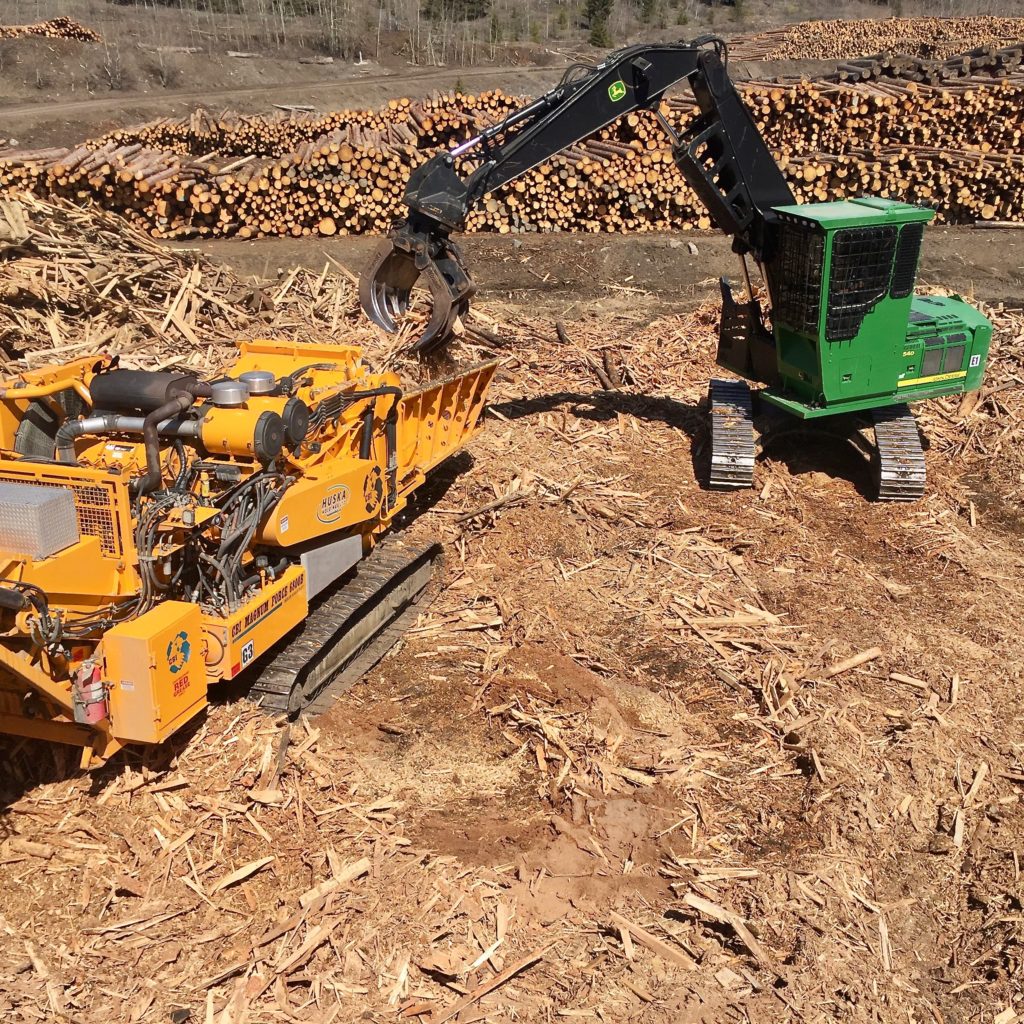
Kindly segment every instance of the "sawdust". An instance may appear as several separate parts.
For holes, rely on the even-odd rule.
[[[712,308],[644,324],[602,317],[572,323],[567,346],[548,321],[496,305],[482,307],[474,323],[500,337],[503,366],[487,427],[468,457],[438,471],[407,530],[445,540],[444,587],[398,650],[318,721],[283,727],[241,701],[220,702],[191,734],[158,751],[131,752],[90,776],[78,775],[70,751],[5,740],[0,851],[0,1010],[5,1020],[156,1021],[187,1008],[192,1020],[251,1021],[635,1019],[649,1021],[1017,1019],[1024,957],[1020,860],[1024,818],[1019,608],[1024,561],[1010,510],[1020,506],[1023,315],[998,309],[994,360],[981,395],[924,407],[930,494],[909,508],[869,504],[858,491],[859,468],[823,442],[808,453],[783,445],[759,466],[755,492],[711,495],[699,483],[705,437],[699,404],[711,366]],[[351,282],[327,275],[322,300],[349,309]],[[629,384],[605,392],[593,370],[606,356]],[[85,320],[61,314],[65,344],[80,340]],[[399,356],[370,334],[372,359]],[[467,334],[465,357],[482,355],[480,337]]]

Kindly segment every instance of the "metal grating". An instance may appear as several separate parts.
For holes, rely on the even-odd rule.
[[[850,340],[858,334],[865,317],[888,292],[892,271],[898,231],[894,226],[883,225],[871,227],[842,229],[835,232],[833,239],[826,326],[826,338],[830,341]]]
[[[112,490],[99,484],[66,482],[3,474],[0,478],[14,482],[30,482],[39,486],[66,488],[72,490],[80,534],[96,536],[100,541],[102,551],[106,556],[118,558],[123,555],[123,544],[118,521],[115,497]]]
[[[895,298],[904,298],[911,294],[915,283],[917,267],[923,238],[924,223],[912,223],[903,226],[900,232],[890,287],[890,297]]]
[[[774,257],[768,266],[768,274],[773,307],[772,312],[773,319],[800,333],[816,337],[819,327],[822,272],[825,236],[816,226],[808,223],[783,222],[780,226]]]

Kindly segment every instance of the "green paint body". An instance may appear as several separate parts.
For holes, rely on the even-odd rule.
[[[991,322],[961,298],[913,295],[921,233],[934,212],[925,208],[884,199],[868,198],[776,208],[778,240],[766,267],[771,296],[777,375],[761,393],[765,400],[801,418],[815,418],[962,393],[981,387],[992,334]],[[749,368],[727,367],[752,376]]]

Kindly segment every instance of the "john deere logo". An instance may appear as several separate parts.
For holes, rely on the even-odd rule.
[[[178,674],[190,660],[190,645],[187,632],[181,631],[168,643],[166,657],[171,674]]]
[[[626,86],[622,80],[617,80],[608,87],[608,93],[609,97],[612,102],[619,102],[626,96],[627,90]]]
[[[330,488],[322,500],[317,515],[318,520],[325,524],[330,524],[337,520],[340,516],[349,499],[349,488],[344,485],[336,485]]]

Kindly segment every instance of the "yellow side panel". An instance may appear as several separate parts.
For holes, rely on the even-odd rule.
[[[209,615],[203,616],[203,626],[207,636],[207,671],[211,680],[234,678],[306,617],[308,606],[306,594],[306,573],[300,566],[291,567],[276,581],[265,587],[227,619]]]
[[[291,546],[364,522],[377,513],[383,488],[377,484],[381,477],[381,467],[371,460],[348,458],[320,466],[288,488],[276,506],[261,534],[263,543]]]
[[[101,602],[86,602],[86,598],[101,598],[119,594],[122,587],[123,575],[119,570],[117,563],[104,556],[99,538],[95,536],[83,535],[79,542],[46,559],[10,561],[6,568],[0,569],[0,576],[6,579],[34,584],[46,592],[53,604],[76,607],[90,603],[96,606]]]
[[[476,431],[497,364],[492,361],[472,367],[461,373],[407,393],[401,401],[398,430],[398,463],[400,480],[408,474],[425,474],[464,445]]]
[[[163,741],[206,706],[207,683],[204,662],[204,643],[201,609],[196,605],[184,602],[166,601],[140,617],[114,627],[106,633],[101,645],[107,679],[110,685],[110,718],[113,735],[123,742],[157,743]]]

